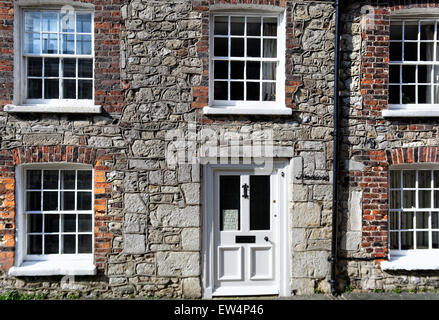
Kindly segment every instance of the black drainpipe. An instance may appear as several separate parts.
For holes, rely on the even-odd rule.
[[[338,119],[339,109],[338,111],[339,103],[339,58],[340,36],[339,25],[340,15],[339,0],[335,0],[335,7],[336,11],[335,22],[335,54],[334,61],[335,59],[334,72],[334,115],[333,122],[334,120],[333,143],[333,169],[332,202],[332,231],[331,254],[330,259],[329,257],[331,272],[331,277],[329,281],[332,295],[336,296],[338,295],[336,274],[337,254],[337,231],[338,199],[338,145]]]

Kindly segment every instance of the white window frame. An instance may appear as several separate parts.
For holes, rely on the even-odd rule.
[[[386,118],[422,117],[424,118],[433,117],[439,117],[439,104],[388,104],[388,108],[382,111],[382,116]],[[435,20],[439,22],[439,8],[409,8],[407,9],[397,10],[391,13],[390,20],[395,22],[408,21],[430,21]],[[436,63],[413,61],[409,63],[405,62],[405,65],[432,65]],[[389,66],[402,63],[402,61],[389,61]],[[420,38],[420,30],[418,29],[418,42]],[[436,43],[439,44],[439,40],[435,38]],[[435,45],[435,53],[437,49]],[[439,30],[435,31],[439,33]],[[389,43],[391,41],[389,37]],[[436,61],[437,64],[439,61]],[[404,37],[403,33],[402,37]]]
[[[16,167],[16,239],[15,265],[9,270],[9,274],[15,276],[26,276],[39,275],[43,276],[50,275],[68,274],[75,275],[94,275],[96,272],[96,268],[93,263],[94,259],[95,246],[94,223],[94,171],[91,165],[79,164],[67,164],[56,163],[54,164],[30,164],[20,165]],[[86,213],[92,215],[92,253],[82,254],[59,254],[37,255],[29,255],[27,252],[27,222],[25,208],[25,192],[26,170],[90,170],[92,173],[92,209],[85,211],[73,211],[77,214]],[[61,214],[59,210],[53,213]]]
[[[29,1],[19,0],[14,3],[14,33],[14,73],[14,90],[13,103],[5,106],[3,110],[7,112],[18,113],[22,112],[27,113],[31,112],[42,113],[90,113],[94,114],[101,113],[101,106],[94,104],[95,80],[95,75],[93,71],[92,99],[44,99],[27,99],[27,78],[26,61],[25,56],[33,57],[52,58],[89,58],[93,59],[93,66],[95,61],[94,44],[95,35],[94,22],[94,12],[93,5],[73,2],[65,2],[70,6],[74,5],[73,9],[77,12],[92,13],[92,55],[52,54],[29,55],[24,53],[24,11],[51,11],[60,12],[62,7],[59,1],[49,0],[39,1],[38,6],[29,5]],[[58,79],[62,79],[62,74],[60,74]]]
[[[292,114],[292,110],[285,105],[285,55],[286,51],[285,46],[285,12],[272,11],[230,10],[214,11],[210,14],[209,36],[209,66],[209,105],[203,108],[203,114],[247,114],[288,115]],[[244,57],[230,58],[224,57],[223,61],[261,61],[261,67],[263,61],[278,63],[276,70],[276,101],[252,101],[214,100],[214,74],[213,70],[214,62],[213,50],[214,44],[214,16],[218,16],[263,17],[268,17],[277,18],[278,23],[277,32],[277,58],[256,58]],[[224,37],[230,40],[232,38],[230,34]],[[244,39],[246,39],[247,35],[243,35]],[[246,49],[247,41],[244,41]],[[262,80],[258,81],[262,84]]]
[[[432,176],[431,180],[431,184],[430,188],[419,188],[418,179],[419,171],[427,170],[430,171],[439,171],[439,167],[431,164],[424,164],[422,165],[400,165],[392,166],[389,171],[389,195],[388,199],[389,203],[388,232],[388,243],[389,261],[382,262],[381,266],[383,270],[439,270],[439,248],[432,248],[432,231],[439,231],[439,228],[432,229],[431,212],[439,212],[439,208],[434,209],[434,190],[439,191],[439,188],[434,188]],[[401,229],[401,212],[414,212],[413,225],[413,229],[406,230],[413,233],[413,245],[414,249],[405,250],[397,249],[391,249],[391,232],[398,232],[398,247],[401,248],[401,240],[400,233],[407,229]],[[416,249],[416,232],[420,230],[429,232],[429,249]],[[419,208],[418,190],[431,190],[431,208]],[[404,188],[402,178],[403,171],[416,171],[416,183],[415,188]],[[416,207],[408,208],[403,208],[403,190],[408,190],[415,191],[415,199]],[[430,212],[428,220],[428,228],[417,229],[416,222],[416,212]],[[391,188],[390,171],[401,171],[401,186],[398,188]],[[401,208],[391,208],[391,192],[399,189],[401,193],[400,204]],[[399,212],[399,222],[398,229],[391,229],[391,212]]]

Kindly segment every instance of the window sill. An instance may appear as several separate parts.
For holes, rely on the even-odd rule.
[[[390,261],[385,261],[381,263],[381,269],[386,271],[397,270],[404,270],[408,271],[415,270],[439,270],[439,255],[436,253],[432,253],[428,254],[422,253],[424,254],[414,254],[403,256],[393,256]]]
[[[96,105],[82,106],[76,106],[72,105],[70,106],[38,105],[12,105],[10,104],[5,106],[3,110],[10,113],[61,113],[68,114],[66,113],[77,114],[99,114],[102,112],[101,107]]]
[[[385,118],[403,118],[408,117],[413,118],[418,117],[422,118],[423,117],[439,117],[439,108],[435,107],[437,108],[417,108],[397,109],[393,109],[383,110],[381,115]]]
[[[18,267],[14,267],[10,268],[8,274],[11,276],[40,276],[63,275],[96,275],[96,268],[91,262],[87,261],[72,261],[28,261],[24,262]]]
[[[217,106],[213,107],[203,107],[203,113],[207,115],[292,115],[292,109],[284,107],[285,108],[270,108],[250,107],[246,107]]]

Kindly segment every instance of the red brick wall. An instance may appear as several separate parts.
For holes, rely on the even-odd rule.
[[[285,70],[292,70],[288,50],[299,48],[299,43],[298,39],[294,37],[293,30],[293,24],[291,16],[292,1],[280,0],[259,0],[255,1],[243,0],[212,0],[208,1],[198,0],[192,0],[193,10],[202,13],[202,36],[197,45],[197,49],[199,54],[199,58],[203,61],[203,77],[200,86],[195,86],[192,91],[193,97],[192,107],[197,108],[202,108],[208,105],[209,79],[209,23],[210,5],[221,4],[242,4],[265,5],[277,6],[287,9],[286,18],[286,61]],[[285,95],[285,103],[287,107],[294,108],[292,95],[302,83],[300,77],[298,78],[289,72],[286,72]]]
[[[104,110],[110,113],[122,111],[124,94],[120,82],[120,68],[119,64],[120,50],[120,35],[121,25],[120,12],[121,0],[112,0],[90,1],[83,0],[78,2],[94,3],[95,9],[95,105],[102,105]],[[7,1],[1,0],[0,5],[0,110],[7,104],[12,103],[13,95],[13,39],[14,1]]]
[[[103,272],[105,268],[107,254],[111,253],[111,243],[114,236],[110,233],[108,224],[116,220],[114,216],[107,216],[107,201],[111,196],[111,184],[106,181],[106,174],[113,169],[106,162],[114,160],[113,155],[102,149],[95,149],[84,147],[60,146],[47,146],[43,147],[22,147],[0,152],[0,194],[5,197],[0,203],[0,237],[4,240],[0,253],[0,269],[7,270],[14,265],[15,238],[15,229],[16,225],[15,218],[16,213],[15,208],[15,167],[20,164],[39,163],[70,163],[91,164],[94,169],[94,192],[95,196],[94,205],[95,230],[94,228],[95,241],[94,245],[95,251],[95,263],[99,271]]]

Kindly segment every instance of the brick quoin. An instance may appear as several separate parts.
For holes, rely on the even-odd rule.
[[[89,164],[93,166],[94,170],[94,234],[95,238],[94,249],[94,256],[95,264],[99,272],[104,272],[106,267],[107,255],[112,253],[111,246],[114,235],[109,232],[109,223],[114,222],[118,219],[107,215],[107,202],[111,197],[111,183],[106,181],[106,174],[113,169],[108,163],[113,162],[113,155],[106,152],[108,150],[84,147],[62,146],[41,146],[39,147],[21,147],[10,150],[4,150],[0,152],[0,194],[3,198],[0,202],[0,237],[2,244],[0,254],[0,269],[7,270],[14,265],[16,216],[15,207],[16,202],[15,195],[15,167],[20,164],[41,163],[68,163]]]

